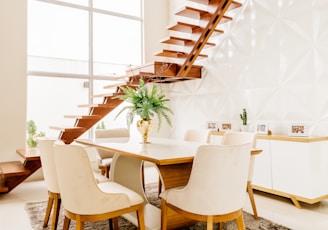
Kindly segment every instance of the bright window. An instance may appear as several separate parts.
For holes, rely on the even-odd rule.
[[[28,76],[27,119],[35,121],[39,131],[45,131],[47,136],[53,136],[60,133],[49,128],[54,125],[65,126],[74,126],[74,119],[66,119],[63,115],[88,115],[88,109],[77,107],[82,104],[90,104],[99,99],[93,99],[92,95],[107,92],[102,87],[109,84],[114,84],[113,77],[124,75],[127,67],[142,65],[142,35],[141,0],[59,0],[28,0]]]

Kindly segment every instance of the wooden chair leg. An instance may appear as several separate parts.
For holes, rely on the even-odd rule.
[[[51,197],[48,191],[49,196],[48,198],[48,202],[45,216],[43,226],[44,228],[47,227],[51,211],[53,204],[54,198]]]
[[[253,210],[254,218],[257,219],[258,219],[258,216],[255,202],[254,197],[252,185],[250,181],[248,181],[247,184],[247,189],[251,204]]]
[[[109,174],[110,166],[105,166],[106,177],[109,178]]]
[[[76,230],[83,230],[84,228],[84,222],[82,222],[79,218],[78,216],[78,219],[76,221]]]
[[[213,230],[213,216],[207,216],[207,230]]]
[[[63,230],[68,230],[69,228],[69,226],[71,221],[66,215],[64,219]]]
[[[166,206],[166,202],[163,198],[161,201],[161,230],[166,230],[167,228],[167,223],[168,207]]]
[[[142,163],[142,164],[141,168],[142,166],[141,171],[142,175],[141,176],[142,181],[142,185],[145,192],[145,178],[144,167],[144,163]]]
[[[119,219],[120,218],[116,217],[114,219],[113,217],[113,222],[114,230],[119,230]]]
[[[139,230],[143,230],[147,229],[145,227],[144,217],[144,213],[143,204],[139,210],[138,208],[137,214]]]
[[[238,230],[245,230],[245,226],[243,218],[243,217],[242,213],[238,218],[237,216],[236,223],[237,221]]]
[[[223,230],[223,223],[219,222],[218,225],[218,230]]]
[[[61,202],[60,195],[58,194],[56,194],[56,198],[54,200],[53,218],[52,221],[52,228],[50,229],[55,230],[57,229],[57,227],[59,216]]]
[[[159,176],[158,190],[158,196],[159,196],[162,190],[162,184],[161,179]]]

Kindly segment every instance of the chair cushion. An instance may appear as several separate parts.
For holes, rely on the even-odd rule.
[[[106,182],[104,183],[99,183],[98,186],[100,189],[102,191],[106,193],[123,193],[127,195],[130,201],[131,205],[136,205],[142,203],[140,202],[144,202],[144,199],[137,193],[130,189],[119,184],[115,182]]]
[[[107,177],[100,174],[96,172],[94,172],[94,176],[96,180],[97,183],[100,183],[109,182],[109,179]]]
[[[100,165],[105,166],[110,166],[112,162],[112,158],[105,158],[104,160],[103,158],[100,164]]]

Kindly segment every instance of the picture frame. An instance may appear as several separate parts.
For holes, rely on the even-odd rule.
[[[224,131],[223,132],[225,131],[232,130],[232,123],[228,122],[222,122],[221,124],[220,131]]]
[[[215,121],[207,121],[207,129],[214,130],[216,131],[218,127],[218,123]]]
[[[290,123],[288,126],[288,136],[295,136],[304,137],[308,136],[308,124],[303,122],[298,122],[296,123]]]
[[[255,128],[255,132],[260,135],[268,135],[269,127],[269,126],[268,122],[257,122]]]

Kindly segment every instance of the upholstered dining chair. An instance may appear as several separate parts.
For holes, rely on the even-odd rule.
[[[126,142],[129,140],[130,134],[128,129],[126,128],[114,128],[112,129],[96,129],[95,131],[95,135],[96,141],[117,142]],[[114,154],[112,152],[101,149],[97,149],[97,155],[98,167],[101,171],[101,174],[107,176],[105,177],[109,177],[109,174],[110,166],[112,162],[112,158]]]
[[[51,211],[53,212],[52,222],[51,229],[53,230],[57,229],[58,217],[61,204],[61,200],[58,183],[55,164],[53,147],[56,139],[51,139],[43,138],[38,140],[39,150],[43,173],[44,178],[46,186],[48,190],[48,201],[47,205],[46,212],[44,219],[43,228],[47,227]]]
[[[144,213],[144,199],[137,193],[115,182],[106,182],[97,184],[93,174],[92,170],[86,150],[82,146],[74,145],[66,145],[61,142],[55,142],[54,153],[59,188],[64,209],[65,217],[63,229],[67,230],[71,220],[76,220],[76,229],[84,229],[84,222],[91,222],[114,219],[115,228],[119,227],[117,218],[123,214],[133,212],[137,212],[139,230],[145,230]]]
[[[188,131],[187,129],[184,135],[184,140],[187,141],[192,141],[196,142],[209,143],[210,141],[210,134],[211,130],[207,129],[189,129]]]
[[[221,143],[221,144],[226,145],[230,145],[241,144],[249,142],[251,142],[253,148],[256,148],[256,133],[254,132],[248,132],[230,131],[226,131],[223,136]],[[254,197],[252,183],[253,173],[254,169],[255,157],[253,154],[251,157],[248,175],[247,190],[250,200],[253,211],[254,218],[258,220],[258,215]]]
[[[48,201],[44,220],[43,227],[46,227],[48,224],[51,212],[53,213],[51,229],[53,230],[57,228],[58,220],[59,213],[61,204],[61,198],[59,190],[58,182],[54,157],[54,144],[57,139],[45,137],[38,139],[40,156],[43,174],[45,183],[48,190]],[[108,178],[102,176],[97,173],[93,172],[93,175],[97,183],[108,182]]]
[[[161,230],[167,230],[167,217],[169,208],[182,215],[193,220],[207,222],[207,230],[213,230],[213,223],[221,223],[236,219],[239,230],[245,230],[242,210],[245,200],[246,192],[247,176],[250,159],[251,143],[227,146],[221,145],[203,145],[198,148],[196,155],[194,159],[189,180],[186,186],[182,188],[175,188],[167,189],[159,195],[162,199],[162,215],[161,219],[162,225]]]
[[[208,129],[187,129],[184,135],[184,141],[189,141],[205,143],[209,143],[210,141],[210,132],[212,132]],[[161,178],[159,178],[158,190],[158,194],[159,196],[162,191],[162,183]]]

